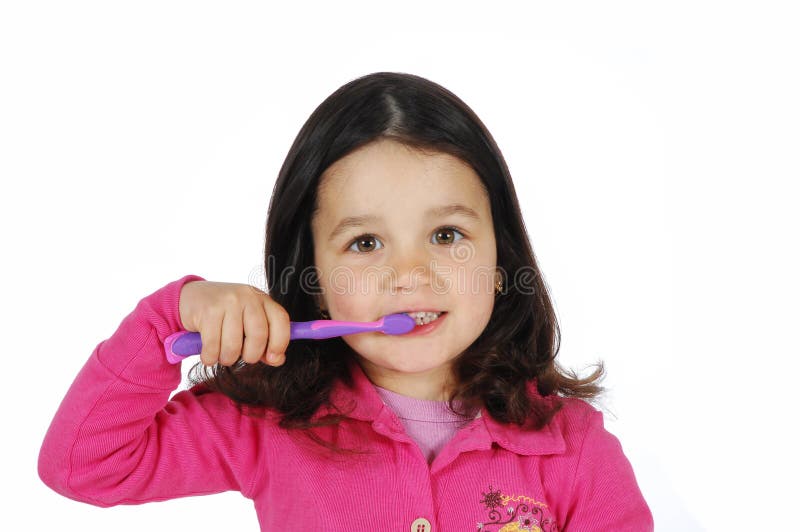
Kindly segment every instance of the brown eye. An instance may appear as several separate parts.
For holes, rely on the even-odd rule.
[[[357,246],[357,249],[352,251],[360,252],[363,253],[370,252],[376,248],[374,242],[378,242],[373,235],[362,235],[356,239],[348,249],[352,250],[353,246]]]
[[[463,239],[463,234],[458,230],[452,227],[445,227],[437,231],[434,236],[438,240],[440,237],[443,242],[439,240],[439,243],[446,244],[444,245],[455,243],[455,233],[461,234]],[[452,237],[448,236],[452,234]]]

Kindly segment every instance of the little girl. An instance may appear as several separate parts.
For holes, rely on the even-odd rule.
[[[276,180],[267,220],[265,262],[269,294],[244,284],[210,282],[194,274],[175,280],[142,299],[110,338],[99,343],[67,393],[45,437],[39,456],[39,475],[48,486],[67,497],[99,506],[131,504],[234,490],[253,500],[262,530],[518,531],[653,531],[653,519],[618,439],[604,428],[602,413],[583,400],[599,395],[603,366],[585,380],[561,369],[555,360],[560,336],[555,314],[528,238],[509,170],[492,136],[471,109],[449,90],[416,75],[381,72],[358,78],[339,88],[312,113],[293,144]],[[393,313],[412,313],[420,324],[406,336],[369,332],[322,340],[289,340],[290,322],[326,319],[368,322]],[[165,358],[164,340],[181,329],[201,332],[201,360],[190,370],[191,387],[169,396],[180,384],[181,370]]]

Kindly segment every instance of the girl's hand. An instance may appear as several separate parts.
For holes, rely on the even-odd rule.
[[[247,363],[255,363],[261,360],[270,365],[278,366],[284,363],[286,350],[290,339],[290,318],[287,311],[264,292],[250,285],[207,281],[193,281],[183,285],[179,298],[180,318],[186,330],[200,332],[202,341],[201,361],[208,367],[218,362],[225,366],[233,365],[240,357]],[[274,353],[274,358],[266,356]]]

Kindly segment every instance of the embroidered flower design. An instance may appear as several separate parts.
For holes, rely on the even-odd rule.
[[[501,493],[499,490],[495,491],[492,490],[492,486],[490,485],[488,494],[482,492],[484,499],[479,502],[485,504],[487,509],[493,509],[501,504]]]
[[[537,532],[541,532],[541,530],[538,526],[539,522],[538,520],[534,518],[532,513],[528,513],[523,515],[518,516],[518,530],[525,530]]]
[[[483,498],[481,502],[488,511],[488,520],[477,522],[477,529],[486,532],[516,532],[520,531],[537,532],[558,532],[558,526],[550,516],[547,504],[523,495],[505,495],[499,489],[495,490],[490,484],[488,493],[482,492]],[[505,507],[505,512],[501,511],[501,507]]]

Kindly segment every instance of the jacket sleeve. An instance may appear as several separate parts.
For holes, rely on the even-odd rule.
[[[639,488],[631,464],[624,454],[619,439],[604,428],[602,411],[592,410],[588,418],[588,425],[582,445],[572,488],[572,501],[564,527],[564,531],[607,530],[637,532],[653,532],[654,526],[652,514]]]
[[[181,391],[168,398],[181,382],[180,364],[172,365],[166,360],[163,344],[169,334],[183,329],[180,319],[179,302],[181,288],[187,282],[205,279],[195,275],[188,275],[167,285],[141,300],[132,312],[124,318],[114,334],[97,345],[64,397],[44,438],[38,460],[38,473],[44,483],[66,497],[99,506],[140,503],[237,489],[247,496],[259,449],[259,435],[253,418],[241,415],[228,398],[218,393],[203,393],[197,389]]]

